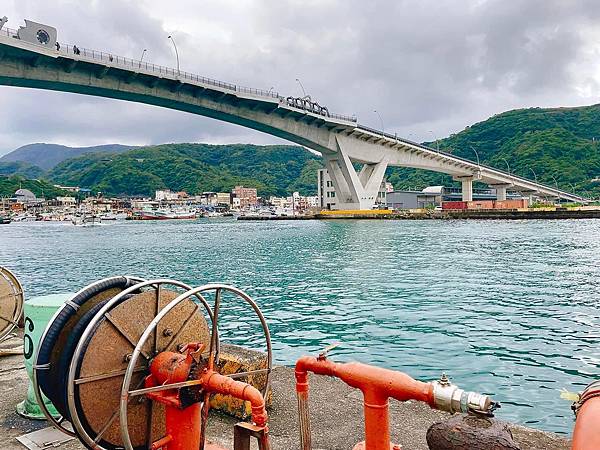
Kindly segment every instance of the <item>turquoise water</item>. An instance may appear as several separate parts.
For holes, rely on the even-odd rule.
[[[128,222],[92,228],[74,227],[68,224],[26,223],[0,226],[0,263],[14,270],[30,296],[75,289],[104,276],[127,274],[178,279],[196,285],[219,280],[243,288],[258,301],[270,324],[277,363],[292,364],[301,354],[314,353],[333,341],[343,343],[331,356],[336,360],[358,360],[404,371],[423,380],[437,378],[444,370],[462,387],[491,394],[503,403],[499,417],[547,430],[570,434],[573,424],[569,403],[559,398],[559,389],[578,390],[600,375],[600,221],[326,221],[240,222],[233,220],[204,219],[194,222]],[[245,328],[245,320],[237,317],[227,329],[233,333]],[[257,346],[258,337],[246,341]]]

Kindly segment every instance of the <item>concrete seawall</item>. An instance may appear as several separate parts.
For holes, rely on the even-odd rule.
[[[314,449],[350,449],[357,442],[363,439],[362,397],[360,392],[347,386],[339,380],[320,376],[310,376],[310,403]],[[7,450],[19,450],[24,448],[15,438],[20,435],[49,426],[45,421],[33,421],[22,418],[15,413],[15,405],[25,397],[28,380],[21,355],[0,357],[0,385],[2,389],[2,399],[0,403],[0,448]],[[273,383],[273,406],[269,413],[272,446],[273,450],[287,450],[299,448],[299,436],[293,367],[278,367],[274,370]],[[411,450],[428,450],[424,435],[431,424],[449,415],[436,411],[421,403],[390,401],[390,412],[392,436],[394,441]],[[513,436],[523,450],[570,450],[570,442],[561,436],[511,424]],[[211,413],[208,430],[208,437],[211,442],[233,449],[233,426],[238,420],[218,413]],[[58,447],[62,449],[84,449],[83,445],[75,440]],[[0,348],[10,348],[21,344],[21,339],[16,338],[1,344]]]
[[[378,211],[374,212],[368,211],[342,212],[331,211],[311,215],[278,217],[274,216],[240,216],[237,220],[250,221],[289,220],[329,220],[358,219],[381,220],[434,220],[463,219],[494,220],[522,220],[533,219],[537,220],[544,219],[550,220],[569,219],[600,219],[600,210],[582,210],[560,209],[553,210],[533,209],[526,210],[459,210],[437,211],[432,210],[414,211],[384,212]]]

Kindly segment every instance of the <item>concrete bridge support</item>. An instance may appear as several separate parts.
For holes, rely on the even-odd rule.
[[[494,185],[489,185],[492,187],[496,190],[496,198],[497,200],[502,201],[507,199],[507,188],[511,186],[512,185],[506,184],[498,184]]]
[[[374,207],[380,187],[388,165],[387,159],[383,159],[376,163],[365,163],[357,174],[352,160],[344,147],[337,138],[336,141],[338,151],[333,154],[323,154],[326,167],[335,189],[336,195],[336,209],[347,210],[368,210]]]
[[[455,177],[454,180],[456,181],[460,181],[462,186],[461,188],[462,194],[462,201],[473,201],[473,177]]]

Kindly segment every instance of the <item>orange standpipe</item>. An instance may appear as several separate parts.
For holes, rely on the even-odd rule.
[[[308,372],[340,378],[347,384],[362,391],[364,397],[365,441],[357,444],[353,450],[380,450],[401,449],[399,445],[393,445],[390,440],[388,400],[391,397],[401,401],[416,400],[424,402],[434,408],[452,412],[466,412],[470,410],[489,414],[496,405],[489,397],[474,393],[464,391],[449,383],[444,375],[440,381],[426,383],[418,381],[403,373],[360,363],[336,363],[326,359],[323,353],[318,358],[305,356],[297,360],[295,372],[300,420],[301,440],[301,450],[311,449],[311,438],[308,405]]]
[[[573,434],[572,450],[596,450],[600,449],[600,381],[596,381],[589,385],[582,393],[579,399],[574,405],[577,418]]]
[[[201,404],[198,400],[186,405],[182,402],[180,389],[170,389],[156,392],[149,392],[145,395],[152,400],[165,405],[166,425],[167,435],[152,444],[151,449],[180,450],[186,450],[203,448],[207,450],[224,450],[220,447],[209,444],[205,446],[203,442],[201,426],[202,418]],[[252,411],[252,419],[254,424],[250,430],[256,435],[260,435],[259,442],[259,448],[269,450],[268,429],[268,417],[265,407],[265,402],[260,391],[248,384],[220,374],[209,368],[204,368],[197,374],[197,381],[194,385],[202,389],[202,394],[217,393],[228,395],[251,402]],[[145,388],[184,382],[190,380],[190,373],[194,364],[193,353],[200,353],[203,346],[195,344],[189,344],[186,348],[188,354],[169,352],[163,352],[157,355],[153,360],[150,367],[150,374],[145,380]]]

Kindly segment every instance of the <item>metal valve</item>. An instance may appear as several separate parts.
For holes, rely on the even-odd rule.
[[[489,396],[473,392],[465,391],[450,382],[445,373],[439,380],[432,382],[435,405],[436,409],[452,413],[476,413],[491,416],[494,410],[500,407],[499,403],[493,401]]]

